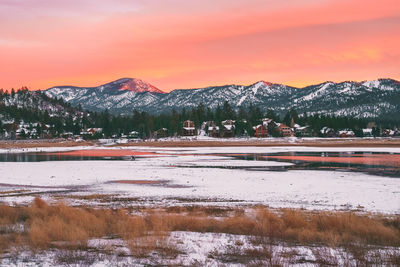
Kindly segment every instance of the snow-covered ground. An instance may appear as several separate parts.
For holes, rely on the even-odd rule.
[[[360,151],[400,153],[400,148],[336,148],[298,147],[219,147],[173,148],[131,147],[135,151],[165,152],[169,154],[161,157],[145,157],[132,161],[59,161],[37,162],[0,162],[0,177],[1,189],[0,200],[8,203],[29,201],[34,197],[26,194],[38,192],[46,199],[51,199],[52,194],[116,194],[122,197],[140,198],[143,204],[172,205],[180,205],[185,203],[229,205],[252,204],[262,204],[274,207],[295,207],[313,209],[353,209],[376,212],[400,214],[400,179],[355,172],[335,171],[319,171],[303,170],[281,171],[264,170],[265,168],[286,166],[292,163],[238,160],[228,156],[219,156],[214,154],[261,153],[296,151]],[[43,148],[43,151],[74,150],[78,148]],[[93,149],[93,147],[83,147],[78,149]],[[12,192],[16,190],[27,190],[22,192]],[[35,148],[23,151],[35,151]]]
[[[121,239],[91,239],[88,243],[88,250],[82,251],[51,249],[35,254],[30,251],[17,251],[5,254],[0,264],[6,266],[94,266],[98,267],[109,266],[230,266],[271,266],[289,266],[306,267],[326,265],[335,266],[361,266],[359,262],[349,252],[342,248],[335,248],[320,246],[296,246],[280,243],[273,243],[250,236],[219,233],[205,233],[173,231],[160,245],[161,251],[155,251],[144,257],[136,257],[132,255],[126,242]],[[389,259],[391,255],[399,255],[400,249],[393,247],[371,248],[361,257],[373,262],[378,258],[382,264]]]

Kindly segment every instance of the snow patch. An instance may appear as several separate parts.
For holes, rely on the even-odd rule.
[[[237,106],[239,106],[244,102],[247,97],[246,94],[244,97],[243,95],[237,104]]]

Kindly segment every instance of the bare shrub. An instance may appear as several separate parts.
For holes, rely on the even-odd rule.
[[[96,261],[96,260],[100,260],[98,256],[94,253],[89,253],[84,251],[70,250],[58,250],[56,254],[54,259],[54,263],[58,265],[74,265],[85,266],[89,266],[93,265]]]
[[[174,244],[168,241],[168,236],[162,235],[148,235],[144,236],[138,237],[126,240],[127,245],[133,256],[137,258],[145,258],[150,256],[150,254],[155,253],[159,254],[163,259],[175,259],[178,255],[182,253]]]
[[[251,248],[243,249],[240,247],[232,245],[228,245],[223,251],[214,250],[207,256],[210,258],[215,259],[223,263],[238,263],[243,264],[247,266],[287,266],[292,258],[290,254],[283,253],[276,247],[272,245],[264,245],[258,248]]]
[[[315,263],[316,263],[321,266],[338,266],[340,265],[338,260],[339,260],[337,256],[332,254],[332,252],[330,248],[324,247],[316,247],[318,248],[313,248],[312,251],[315,258]]]

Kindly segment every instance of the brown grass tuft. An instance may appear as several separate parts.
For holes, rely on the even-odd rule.
[[[168,255],[173,258],[179,252],[173,247],[169,249],[168,237],[170,231],[185,231],[226,233],[252,236],[251,241],[253,245],[263,247],[263,253],[267,253],[270,246],[276,242],[282,242],[300,244],[311,246],[315,245],[333,247],[339,246],[346,250],[361,264],[369,264],[371,261],[363,261],[368,255],[370,246],[400,246],[400,228],[399,217],[388,217],[368,215],[360,215],[349,212],[315,212],[287,209],[273,211],[264,207],[252,208],[245,212],[239,209],[232,209],[221,212],[211,207],[207,208],[151,209],[142,209],[140,215],[133,215],[122,209],[98,209],[83,207],[72,207],[62,204],[50,205],[37,197],[29,207],[19,206],[15,207],[0,205],[0,250],[4,251],[12,246],[21,245],[29,245],[33,250],[44,249],[51,247],[85,247],[89,238],[119,237],[125,240],[133,255],[137,257],[145,257],[153,252]],[[397,254],[389,255],[392,262],[398,262],[399,258]],[[257,254],[261,250],[249,250],[245,254]],[[267,258],[271,263],[276,256],[275,254]],[[18,230],[18,225],[23,225],[23,231]],[[327,262],[334,261],[324,256]],[[327,251],[316,251],[322,255]]]

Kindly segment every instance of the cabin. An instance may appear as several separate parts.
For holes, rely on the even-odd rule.
[[[4,135],[5,138],[15,139],[16,137],[16,132],[18,128],[18,124],[13,121],[15,120],[3,120],[2,123],[3,128],[5,132]]]
[[[301,126],[297,124],[294,124],[294,131],[296,136],[299,137],[311,137],[313,136],[313,132],[311,128],[312,127],[306,126]]]
[[[208,125],[207,132],[209,137],[219,137],[220,133],[220,129],[219,126],[216,125],[214,121],[211,121],[207,123]]]
[[[294,136],[294,133],[292,129],[286,125],[282,123],[278,123],[277,126],[277,128],[279,132],[280,136],[285,137],[290,137]]]
[[[354,131],[347,129],[343,130],[342,130],[338,132],[338,136],[342,138],[354,137],[355,135]]]
[[[74,134],[73,139],[75,142],[81,142],[85,140],[81,137],[83,136],[78,135],[75,135]]]
[[[273,120],[269,118],[263,118],[262,120],[262,124],[266,126],[267,128],[269,124],[273,123]]]
[[[382,131],[382,137],[390,137],[394,136],[395,132],[395,131],[390,129],[386,129]]]
[[[364,128],[366,129],[362,129],[363,137],[373,137],[372,130],[374,129],[368,128]]]
[[[268,125],[266,124],[262,124],[258,125],[254,127],[253,126],[254,132],[254,136],[259,138],[268,137]]]
[[[131,131],[127,136],[128,138],[135,139],[139,138],[139,132],[135,131]]]
[[[324,137],[336,137],[336,133],[334,129],[327,127],[323,127],[320,131],[321,136]]]
[[[94,135],[98,133],[101,134],[103,130],[102,128],[89,128],[88,130],[87,128],[87,133],[88,133],[93,136]]]
[[[16,130],[16,139],[22,139],[26,138],[29,134],[29,131],[27,129],[23,128],[20,128]]]
[[[263,118],[262,120],[262,124],[253,127],[254,132],[254,136],[257,137],[261,138],[262,137],[268,137],[270,133],[269,132],[268,128],[270,127],[275,128],[276,125],[275,124],[273,120],[269,118]]]
[[[74,134],[71,132],[65,132],[61,134],[61,137],[65,139],[73,139]]]
[[[232,137],[234,137],[235,123],[235,121],[231,120],[226,120],[221,122],[222,126],[221,137],[227,138]]]
[[[187,120],[183,122],[183,130],[182,132],[183,136],[192,136],[196,135],[196,131],[194,122],[189,120]]]

